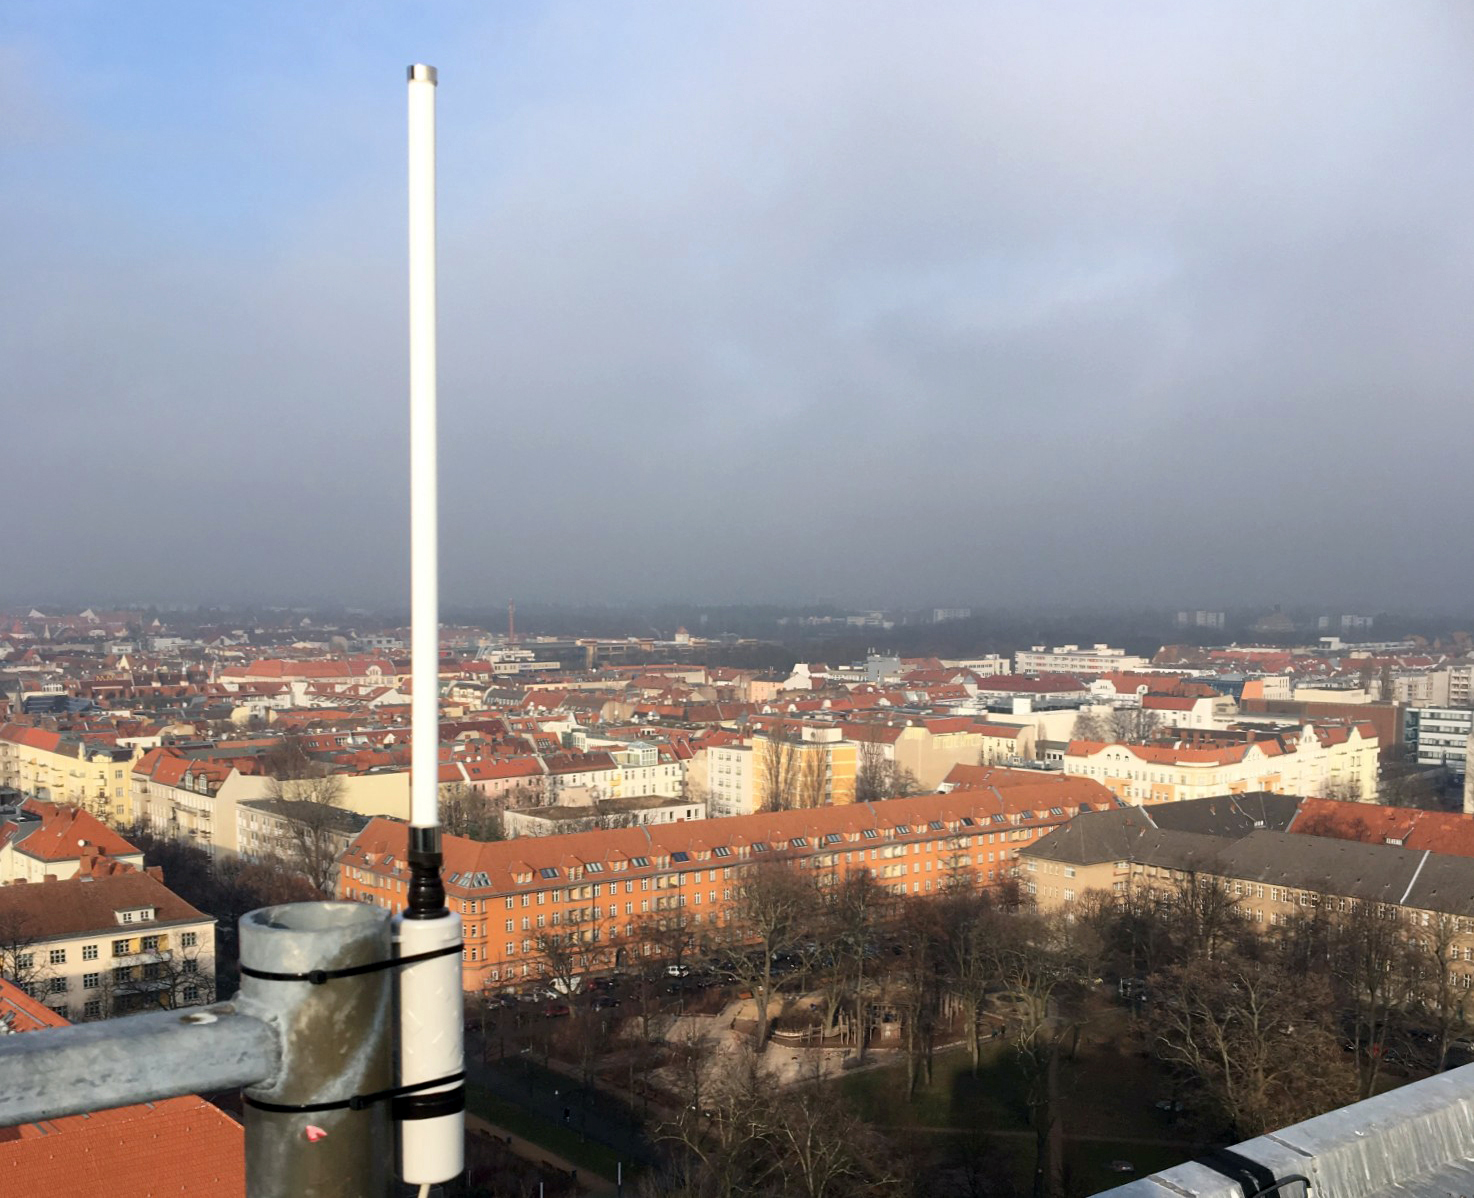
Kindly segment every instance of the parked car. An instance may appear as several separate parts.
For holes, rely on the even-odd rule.
[[[565,1017],[571,1014],[570,1008],[566,1003],[560,1002],[549,1002],[542,1008],[542,1014],[546,1017]]]

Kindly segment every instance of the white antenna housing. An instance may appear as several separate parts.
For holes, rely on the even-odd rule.
[[[423,1087],[394,1100],[400,1177],[411,1185],[435,1184],[456,1178],[464,1168],[464,1103],[461,968],[462,920],[446,907],[440,873],[442,863],[438,811],[439,679],[436,306],[435,119],[437,73],[433,67],[416,64],[408,69],[410,407],[411,411],[412,734],[409,857],[411,878],[406,909],[394,924],[397,956],[429,958],[398,969],[399,1088]]]

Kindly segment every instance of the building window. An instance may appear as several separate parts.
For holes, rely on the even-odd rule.
[[[186,985],[183,989],[183,999],[187,1002],[195,1002],[199,1000],[199,990],[198,986],[192,985]]]
[[[194,932],[185,932],[181,934],[181,946],[185,948],[192,948],[197,946],[198,934]]]
[[[49,991],[52,993],[66,993],[68,989],[68,979],[64,977],[56,977],[49,980]]]
[[[83,961],[93,961],[98,959],[98,945],[94,944],[83,945],[82,954]]]
[[[101,976],[99,972],[88,973],[83,975],[82,984],[84,989],[98,989],[101,985]]]
[[[54,948],[49,951],[49,962],[53,965],[65,964],[67,957],[66,948]]]
[[[160,937],[156,936],[146,936],[141,938],[141,951],[149,952],[158,950]]]
[[[124,939],[112,941],[112,955],[116,957],[130,955],[130,941]]]
[[[101,1000],[89,1000],[84,1005],[84,1018],[91,1019],[101,1018],[102,1014],[102,1004]]]

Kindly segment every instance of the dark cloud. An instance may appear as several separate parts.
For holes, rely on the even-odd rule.
[[[1474,583],[1472,559],[1449,550],[1474,491],[1462,448],[1474,359],[1474,158],[1471,20],[1455,5],[1071,5],[543,6],[513,25],[452,8],[417,42],[393,10],[370,10],[359,49],[280,10],[235,53],[236,26],[207,29],[209,102],[196,72],[138,99],[149,71],[97,41],[84,66],[49,59],[46,24],[4,42],[5,61],[52,62],[58,74],[5,72],[5,108],[27,114],[0,138],[0,212],[26,235],[0,245],[0,323],[11,478],[26,515],[11,528],[7,589],[193,598],[328,596],[367,602],[402,596],[406,562],[401,58],[424,57],[441,66],[444,579],[447,597],[790,599],[939,602],[1328,600],[1443,605]],[[1446,535],[1407,535],[1433,512],[1447,516]]]

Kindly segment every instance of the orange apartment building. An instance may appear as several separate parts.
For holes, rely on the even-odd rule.
[[[450,906],[462,914],[465,927],[463,986],[468,991],[517,983],[541,972],[540,937],[557,935],[604,947],[597,969],[621,966],[641,927],[680,911],[695,933],[724,924],[744,872],[769,860],[833,875],[865,868],[893,892],[919,895],[939,892],[962,870],[980,885],[996,884],[1013,875],[1018,852],[1081,812],[1119,804],[1104,788],[1061,778],[1051,793],[1036,785],[1016,799],[1005,789],[976,789],[884,801],[485,843],[449,836],[444,839],[444,882]],[[408,885],[407,824],[376,817],[339,859],[338,897],[402,910]]]

